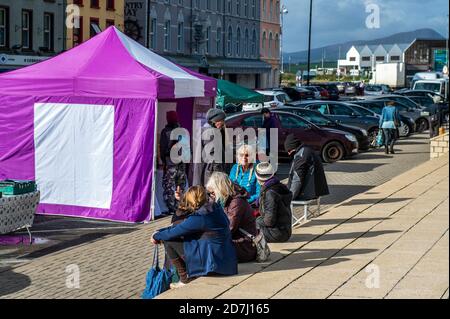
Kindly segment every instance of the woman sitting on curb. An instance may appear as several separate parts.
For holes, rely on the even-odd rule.
[[[258,201],[260,194],[260,186],[257,181],[255,172],[256,162],[256,153],[253,147],[248,145],[242,145],[237,152],[237,162],[232,168],[229,176],[232,181],[240,186],[246,190],[249,194],[248,202],[252,205],[256,205]]]
[[[182,286],[192,280],[193,277],[204,276],[211,273],[225,275],[232,275],[237,274],[237,261],[235,249],[232,242],[229,227],[229,221],[222,208],[218,204],[208,201],[206,190],[201,186],[193,186],[188,189],[181,201],[182,205],[181,209],[190,213],[181,223],[165,228],[159,230],[153,234],[151,239],[152,243],[157,244],[164,243],[166,252],[172,263],[176,268],[180,277],[180,282],[172,287],[177,287]]]
[[[267,242],[285,242],[290,239],[292,232],[292,214],[290,206],[292,198],[292,194],[290,190],[275,176],[275,172],[271,164],[267,162],[264,162],[257,165],[256,169],[256,173],[258,181],[261,185],[261,195],[259,201],[261,217],[260,215],[256,221],[257,227],[262,231]]]
[[[206,186],[207,190],[215,200],[218,203],[223,207],[225,212],[229,219],[230,223],[230,229],[234,245],[235,245],[238,262],[248,262],[256,260],[256,248],[253,244],[250,238],[240,231],[240,228],[253,235],[257,234],[255,219],[252,213],[252,209],[247,201],[248,194],[245,189],[236,184],[234,184],[226,174],[218,172],[213,173]]]

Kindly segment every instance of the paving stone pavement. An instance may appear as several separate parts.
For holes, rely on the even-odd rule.
[[[153,223],[136,226],[135,230],[120,234],[111,235],[107,237],[36,258],[22,264],[11,264],[7,267],[0,269],[0,298],[138,298],[145,285],[145,275],[150,265],[153,248],[149,241],[150,235],[154,230],[168,225],[169,219],[162,219]],[[335,248],[334,244],[344,243],[367,235],[371,243],[374,238],[382,245],[377,238],[397,236],[401,230],[372,230],[369,235],[365,227],[381,221],[391,216],[378,217],[373,215],[349,219],[365,207],[372,207],[374,203],[384,200],[381,205],[386,206],[386,214],[396,208],[398,204],[410,200],[408,193],[399,198],[385,198],[392,194],[385,190],[378,192],[373,190],[332,209],[332,218],[328,213],[302,226],[294,232],[293,239],[288,243],[271,245],[273,252],[270,262],[263,264],[239,264],[239,275],[226,278],[202,278],[193,282],[189,287],[204,287],[209,289],[194,289],[189,298],[198,297],[231,297],[233,293],[231,287],[252,287],[252,277],[258,278],[258,269],[268,268],[264,272],[275,278],[281,273],[287,276],[276,284],[285,282],[285,286],[275,285],[256,290],[250,289],[252,298],[281,297],[289,291],[290,281],[295,282],[304,270],[317,268],[316,263],[322,260],[330,265],[329,269],[339,269],[335,267],[352,256],[360,256],[356,253],[362,250],[364,256],[372,256],[374,248],[359,247],[342,249]],[[396,159],[376,151],[360,154],[357,158],[326,166],[327,176],[333,190],[341,189],[340,193],[334,192],[326,204],[329,208],[355,194],[387,181],[394,187],[405,184],[405,181],[395,183],[393,177],[429,159],[428,139],[420,135],[412,139],[401,141],[398,147],[400,151]],[[433,257],[443,252],[442,244],[437,244],[425,252],[416,266],[424,268],[434,263]],[[417,175],[422,177],[431,172],[435,175],[436,168],[427,163],[415,170]],[[418,275],[416,270],[404,274],[405,279],[402,283],[408,290]],[[69,288],[74,273],[78,266],[80,278],[80,288]],[[336,291],[332,297],[347,296],[348,286]],[[398,290],[403,286],[396,285],[391,287],[389,295],[399,294]],[[310,247],[302,247],[319,236],[321,245],[311,243]],[[347,225],[340,227],[337,233],[329,232],[345,221]],[[412,183],[415,179],[406,174],[406,179]],[[328,260],[333,254],[341,252],[339,256]],[[289,253],[301,260],[291,260]],[[323,280],[319,280],[315,286],[324,285]],[[447,278],[447,292],[442,291],[442,295],[448,294],[448,276]],[[444,187],[436,182],[433,187]],[[370,168],[370,172],[364,172],[364,168]],[[354,266],[361,266],[355,260]],[[398,227],[406,225],[400,222]],[[344,274],[346,269],[341,269]]]

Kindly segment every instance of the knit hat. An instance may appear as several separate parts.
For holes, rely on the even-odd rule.
[[[287,136],[285,141],[284,144],[285,151],[288,152],[296,149],[303,143],[292,133]]]
[[[226,115],[224,111],[220,109],[216,108],[211,108],[213,109],[209,109],[206,115],[206,118],[208,122],[213,123],[223,120],[226,118]]]
[[[172,124],[174,123],[178,123],[178,119],[177,112],[175,111],[168,111],[166,114],[166,118],[168,123]]]
[[[259,163],[256,167],[256,176],[259,181],[266,181],[273,177],[275,174],[275,172],[272,165],[268,162],[261,162],[263,163]]]

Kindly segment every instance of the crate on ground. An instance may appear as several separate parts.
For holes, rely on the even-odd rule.
[[[36,186],[35,181],[25,180],[4,180],[0,181],[0,193],[3,193],[3,195],[18,195],[22,194],[29,193],[36,191]]]

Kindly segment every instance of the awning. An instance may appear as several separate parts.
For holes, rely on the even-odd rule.
[[[223,107],[229,103],[264,103],[264,95],[228,81],[224,80],[218,80],[217,85],[217,92],[216,105]]]

